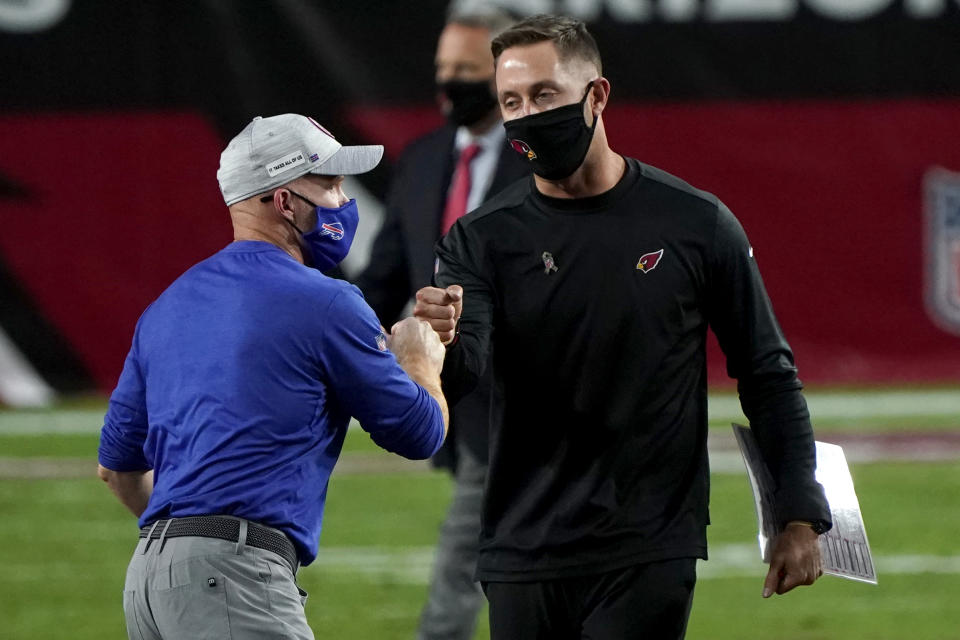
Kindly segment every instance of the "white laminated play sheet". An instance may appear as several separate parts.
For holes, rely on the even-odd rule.
[[[859,504],[845,456],[840,446],[816,441],[817,464],[816,479],[824,488],[833,519],[833,529],[819,537],[824,573],[877,585],[877,577]],[[775,516],[774,484],[762,457],[756,438],[749,428],[734,423],[733,429],[746,465],[754,496],[759,528],[758,540],[763,561],[769,562],[771,546],[779,532]]]

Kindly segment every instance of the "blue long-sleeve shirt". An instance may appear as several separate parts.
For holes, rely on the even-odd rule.
[[[443,418],[438,404],[404,373],[386,347],[379,322],[356,288],[301,265],[279,248],[266,242],[237,241],[184,273],[141,316],[119,382],[112,395],[101,433],[99,462],[114,471],[154,470],[154,490],[139,523],[141,527],[160,518],[218,514],[234,515],[283,530],[294,541],[301,563],[308,564],[315,558],[329,476],[340,453],[350,417],[354,416],[379,446],[409,458],[430,458],[443,441]]]

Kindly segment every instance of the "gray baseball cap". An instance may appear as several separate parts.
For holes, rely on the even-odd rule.
[[[384,149],[382,145],[344,146],[337,142],[333,135],[313,119],[299,114],[283,114],[270,117],[255,117],[227,146],[221,155],[217,177],[221,192],[227,206],[287,183],[307,173],[323,175],[351,175],[364,173],[374,168],[382,158]]]

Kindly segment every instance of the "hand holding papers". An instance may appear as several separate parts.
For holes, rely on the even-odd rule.
[[[817,441],[816,446],[817,462],[816,479],[824,488],[833,519],[833,529],[819,537],[824,573],[877,585],[877,578],[859,505],[842,447]],[[763,560],[769,562],[772,543],[780,533],[775,516],[774,483],[763,460],[755,437],[749,428],[734,424],[734,432],[746,465],[754,495],[759,527],[758,539]]]

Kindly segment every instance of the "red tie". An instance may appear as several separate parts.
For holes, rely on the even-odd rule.
[[[448,194],[441,225],[441,233],[445,234],[457,219],[466,213],[471,188],[470,163],[483,148],[479,145],[474,143],[469,145],[462,150],[458,159]]]

